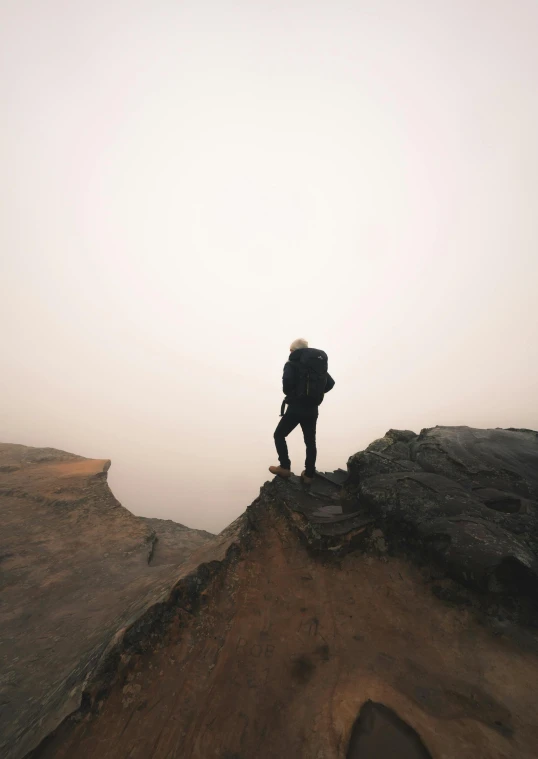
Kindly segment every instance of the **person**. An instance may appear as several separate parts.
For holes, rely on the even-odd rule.
[[[269,471],[273,474],[288,479],[292,474],[286,438],[299,424],[301,426],[306,447],[306,455],[305,468],[301,475],[301,479],[304,485],[310,485],[314,477],[317,453],[316,442],[316,430],[319,408],[325,394],[334,388],[334,379],[327,373],[327,355],[322,351],[309,348],[307,340],[300,338],[291,343],[289,359],[284,366],[282,383],[285,396],[281,411],[281,419],[274,433],[274,439],[280,466],[270,466]],[[286,413],[282,413],[286,404],[288,407]]]

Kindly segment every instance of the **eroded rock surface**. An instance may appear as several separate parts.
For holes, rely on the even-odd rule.
[[[347,479],[341,471],[316,477],[311,491],[305,491],[296,478],[266,483],[247,512],[220,535],[199,547],[130,619],[123,624],[86,681],[82,706],[32,752],[31,759],[208,759],[297,759],[372,759],[395,755],[416,759],[509,759],[535,759],[538,734],[534,695],[538,669],[536,602],[532,587],[498,571],[509,559],[532,573],[535,559],[536,435],[531,432],[438,428],[420,433],[393,430],[349,461]],[[502,498],[510,504],[519,497],[523,510],[492,508],[486,502]],[[477,524],[487,532],[458,532],[458,524]],[[497,529],[501,548],[490,536]]]
[[[155,533],[155,539],[149,561],[152,566],[167,564],[181,564],[194,550],[216,536],[206,531],[189,528],[172,520],[138,517]]]
[[[108,488],[105,476],[111,462],[92,460],[55,450],[2,444],[0,448],[0,755],[6,759],[22,756],[80,705],[83,690],[114,636],[169,590],[178,577],[173,565],[148,566],[156,536],[153,527],[121,506]],[[174,563],[185,560],[203,538],[197,532],[189,542],[189,531],[181,530],[182,540],[175,550]]]
[[[511,597],[527,621],[534,621],[538,594],[538,433],[526,430],[479,430],[466,427],[435,427],[416,435],[411,432],[394,430],[349,460],[350,476],[346,484],[348,502],[381,521],[393,543],[407,549],[419,549],[425,557],[430,557],[454,579],[483,593]],[[525,604],[523,599],[532,599],[533,603]],[[354,492],[357,500],[348,499]]]

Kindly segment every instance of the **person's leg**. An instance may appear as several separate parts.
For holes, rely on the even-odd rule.
[[[299,424],[300,420],[297,416],[288,410],[281,419],[274,433],[274,439],[280,465],[285,469],[290,469],[291,467],[286,440],[286,436]]]
[[[306,447],[305,476],[311,478],[315,476],[315,466],[317,454],[316,439],[316,428],[318,415],[317,414],[305,416],[300,421]]]

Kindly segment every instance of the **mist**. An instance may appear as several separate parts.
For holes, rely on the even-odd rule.
[[[438,424],[538,428],[537,286],[538,282],[538,6],[534,0],[405,0],[290,2],[228,2],[5,0],[1,5],[2,193],[0,243],[0,316],[2,320],[0,440],[113,460],[108,480],[117,498],[135,514],[167,518],[216,533],[244,511],[277,462],[272,435],[279,419],[282,371],[291,341],[299,336],[327,352],[335,387],[319,409],[317,469],[345,468],[349,456],[392,427],[416,430]],[[304,446],[299,429],[288,438],[294,473],[303,469]]]

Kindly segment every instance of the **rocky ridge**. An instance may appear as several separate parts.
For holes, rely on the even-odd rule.
[[[21,742],[8,745],[9,756],[18,759],[33,741],[32,758],[92,757],[264,759],[276,756],[363,759],[395,755],[412,759],[426,757],[534,757],[538,738],[538,724],[533,707],[538,664],[536,583],[538,483],[538,435],[528,430],[479,430],[444,427],[415,433],[394,430],[349,460],[347,470],[318,476],[309,493],[296,480],[267,482],[246,512],[220,535],[197,548],[178,568],[152,567],[150,571],[163,573],[128,617],[119,613],[117,630],[107,629],[106,644],[87,668],[73,700],[54,712],[45,726],[29,720]],[[147,567],[147,541],[136,546]]]

